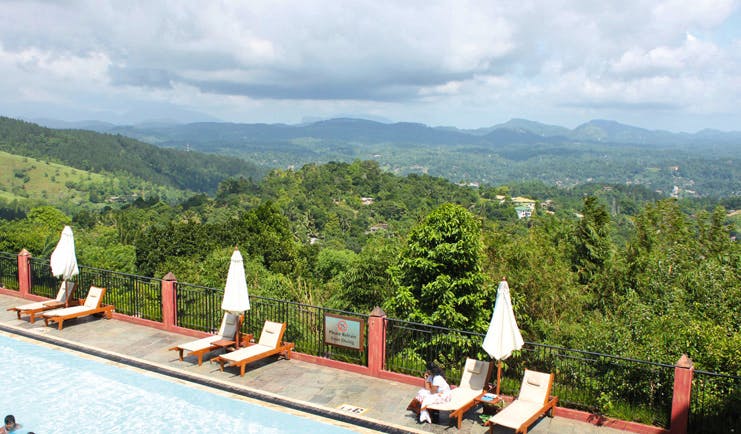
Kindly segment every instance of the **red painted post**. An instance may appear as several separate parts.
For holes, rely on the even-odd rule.
[[[176,287],[177,281],[175,276],[171,271],[163,277],[162,284],[162,321],[166,330],[172,330],[176,325]]]
[[[371,376],[378,377],[383,369],[385,354],[385,345],[386,341],[385,324],[386,314],[380,307],[376,306],[371,313],[368,320],[368,363],[369,373]]]
[[[673,396],[671,413],[670,430],[671,434],[687,434],[692,382],[694,369],[692,360],[684,353],[675,365],[675,372]]]
[[[31,286],[31,275],[30,262],[31,254],[24,248],[18,255],[17,259],[18,269],[19,296],[25,297],[30,294]]]

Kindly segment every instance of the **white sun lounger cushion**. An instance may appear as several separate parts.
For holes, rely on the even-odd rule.
[[[489,420],[493,423],[515,429],[519,429],[522,425],[524,423],[541,409],[543,403],[528,402],[520,399],[517,399],[494,416]]]
[[[83,305],[88,308],[98,308],[101,303],[100,296],[101,298],[102,288],[92,286],[90,289]]]
[[[90,311],[95,309],[95,307],[89,307],[82,305],[84,306],[74,306],[66,308],[56,309],[48,311],[43,314],[44,317],[65,316],[67,315],[83,313],[83,312]]]
[[[54,300],[49,300],[30,303],[15,307],[19,310],[29,310],[42,309],[47,306],[48,303],[54,303],[59,302],[63,303],[67,301],[68,296],[67,291],[69,290],[71,291],[74,286],[74,282],[67,282],[63,282],[60,286],[60,288]]]
[[[219,330],[217,334],[221,339],[227,339],[232,340],[236,334],[236,329],[238,325],[238,316],[227,312],[222,319],[222,322]]]
[[[429,408],[438,410],[451,411],[458,409],[470,402],[482,393],[488,378],[486,378],[489,371],[489,362],[485,362],[473,359],[467,359],[461,379],[460,385],[451,391],[451,399],[448,403],[434,404],[429,406]]]
[[[468,371],[474,374],[479,374],[486,363],[478,360],[471,359],[467,359],[465,367]]]
[[[473,359],[467,359],[464,371],[458,389],[465,389],[481,393],[486,385],[488,380],[487,375],[489,371],[489,362],[485,362]]]
[[[69,297],[68,291],[72,291],[74,287],[74,282],[69,281],[65,281],[61,283],[60,288],[54,301],[62,302],[66,302]]]
[[[262,330],[258,344],[268,347],[272,349],[277,348],[280,343],[279,340],[283,324],[278,322],[266,321]]]
[[[183,344],[179,345],[179,348],[189,351],[197,351],[205,349],[210,348],[213,341],[214,342],[223,339],[223,337],[218,335],[215,335],[193,341]]]
[[[428,408],[437,410],[450,411],[456,410],[472,400],[481,394],[482,390],[472,390],[459,387],[451,391],[451,400],[445,403],[441,403],[430,405]]]
[[[518,401],[522,401],[531,402],[541,406],[546,402],[548,398],[547,394],[550,381],[550,374],[527,370],[526,369],[523,379],[519,395],[518,396]]]
[[[47,301],[42,301],[40,302],[35,302],[26,304],[19,306],[16,307],[16,309],[21,310],[28,310],[41,309],[45,307],[45,303],[49,302]]]
[[[264,345],[258,343],[235,351],[224,354],[220,357],[229,361],[234,362],[239,362],[248,358],[256,356],[263,353],[275,350],[275,346],[272,347]]]

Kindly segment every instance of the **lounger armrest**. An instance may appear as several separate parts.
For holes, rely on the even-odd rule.
[[[546,413],[550,413],[551,418],[553,415],[553,411],[558,404],[558,398],[559,397],[551,395],[546,405],[547,408],[549,408],[546,412]]]

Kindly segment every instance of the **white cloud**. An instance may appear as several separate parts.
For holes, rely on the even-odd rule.
[[[235,121],[298,121],[305,115],[362,112],[400,119],[474,127],[501,121],[513,116],[570,124],[609,114],[652,121],[651,110],[673,111],[679,126],[699,110],[710,115],[718,111],[725,120],[738,113],[741,34],[728,23],[741,22],[739,0],[666,0],[646,5],[645,1],[597,2],[582,0],[415,1],[359,0],[351,3],[313,0],[299,2],[256,0],[250,2],[175,0],[125,2],[80,0],[58,4],[46,2],[6,2],[0,10],[0,88],[6,97],[0,108],[4,111],[46,99],[88,108],[94,112],[122,112],[121,106],[165,103]]]
[[[7,50],[0,44],[0,71],[9,79],[4,80],[3,93],[9,98],[17,97],[34,101],[55,100],[63,100],[65,95],[72,97],[73,91],[81,89],[91,89],[107,85],[108,79],[108,69],[111,63],[105,53],[94,52],[77,55],[67,52],[58,52],[43,50],[33,47],[27,48],[17,51]]]
[[[655,23],[655,28],[662,29],[667,29],[671,31],[678,32],[694,27],[706,28],[716,26],[722,23],[738,6],[738,2],[734,0],[663,0],[655,4],[651,10],[652,19]]]
[[[612,62],[612,72],[629,76],[636,75],[674,75],[699,73],[703,75],[708,67],[724,68],[726,63],[723,54],[714,44],[701,41],[688,32],[683,44],[677,47],[659,46],[646,50],[638,48],[633,48],[627,51],[616,61]]]

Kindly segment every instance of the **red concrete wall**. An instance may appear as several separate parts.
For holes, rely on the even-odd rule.
[[[603,426],[620,430],[642,434],[669,434],[669,430],[662,428],[639,423],[626,421],[595,415],[591,413],[562,407],[556,407],[554,413],[557,416],[588,423],[598,426]]]

